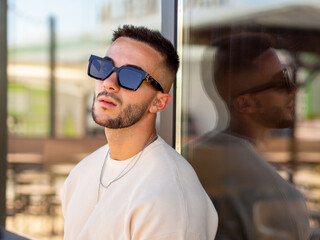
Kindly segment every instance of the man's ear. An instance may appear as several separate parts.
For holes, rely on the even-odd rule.
[[[156,96],[153,100],[149,108],[149,110],[151,113],[155,113],[160,112],[166,108],[169,104],[171,100],[171,95],[167,93],[160,93],[156,95]]]
[[[252,113],[256,112],[255,103],[254,99],[252,99],[252,97],[248,95],[241,95],[237,97],[233,100],[233,106],[236,111],[242,113],[252,114]]]

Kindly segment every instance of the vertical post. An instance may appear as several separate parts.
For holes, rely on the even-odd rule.
[[[49,51],[50,63],[50,86],[49,84],[50,92],[50,137],[54,137],[55,135],[55,129],[56,117],[55,113],[56,93],[55,68],[55,60],[56,62],[55,55],[56,42],[55,35],[56,28],[55,23],[55,18],[51,15],[49,19],[50,37]]]
[[[161,0],[161,29],[162,35],[172,42],[175,48],[177,48],[177,0]],[[172,102],[165,111],[161,112],[160,117],[160,123],[159,134],[167,143],[173,147],[175,147],[175,122],[176,116],[175,112],[176,102],[176,82],[174,82],[172,87],[170,91],[172,98]]]
[[[296,137],[296,125],[297,121],[296,117],[296,113],[294,110],[292,129],[290,133],[290,148],[291,158],[289,162],[290,170],[289,179],[287,180],[293,184],[295,184],[294,179],[297,168],[298,160],[297,158],[298,144]],[[293,71],[293,80],[295,84],[297,80],[297,71],[295,68]],[[295,95],[295,102],[297,102],[297,95]],[[295,60],[294,65],[298,66],[297,61],[296,62]],[[292,58],[295,59],[295,58],[296,57]]]
[[[7,147],[8,143],[7,136],[8,138],[7,127],[7,88],[8,84],[7,73],[7,0],[0,0],[0,225],[5,227],[6,213],[6,187],[7,165]]]

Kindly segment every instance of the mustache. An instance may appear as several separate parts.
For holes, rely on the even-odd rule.
[[[117,103],[122,104],[122,101],[121,100],[115,93],[106,91],[107,90],[102,90],[104,91],[99,92],[95,98],[95,99],[101,96],[103,96],[111,98],[117,102]]]

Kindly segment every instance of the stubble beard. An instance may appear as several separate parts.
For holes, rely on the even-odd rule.
[[[140,121],[146,111],[147,111],[149,104],[147,103],[139,105],[137,104],[130,104],[123,109],[116,117],[112,118],[107,118],[102,115],[100,118],[97,113],[96,115],[95,102],[96,98],[95,97],[93,102],[92,109],[92,115],[93,119],[97,124],[106,128],[114,129],[118,129],[125,128],[129,127]]]
[[[279,107],[275,107],[271,109],[266,113],[265,114],[261,114],[259,118],[263,125],[269,128],[279,129],[288,128],[292,127],[294,122],[294,112],[291,112],[289,117],[286,112],[287,110],[288,109],[283,110],[283,109]]]

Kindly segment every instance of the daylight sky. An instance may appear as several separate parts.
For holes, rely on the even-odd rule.
[[[49,27],[48,19],[50,15],[55,15],[58,34],[65,36],[71,36],[86,32],[90,32],[90,30],[95,29],[99,22],[102,3],[112,2],[114,8],[121,13],[121,8],[120,4],[123,0],[27,0],[8,0],[8,39],[9,45],[12,45],[31,42],[36,38],[42,39],[48,36],[48,25]],[[253,6],[284,2],[299,2],[299,0],[230,0],[231,4],[234,6]],[[303,2],[307,0],[300,0]]]
[[[55,16],[57,28],[60,33],[73,35],[82,32],[90,31],[96,24],[99,18],[99,12],[98,10],[103,0],[27,0],[29,1],[21,0],[8,0],[8,39],[9,43],[13,44],[16,42],[27,41],[33,38],[35,33],[39,35],[39,37],[48,33],[49,19],[50,16]]]

